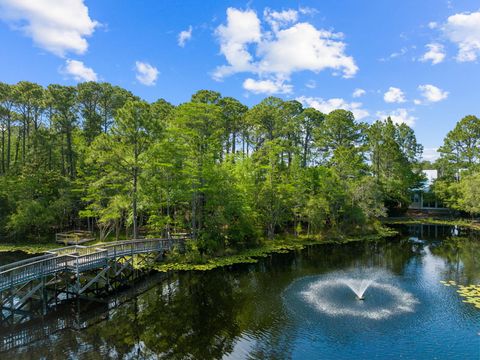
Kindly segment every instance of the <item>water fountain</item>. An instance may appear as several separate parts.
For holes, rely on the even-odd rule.
[[[302,278],[294,282],[286,289],[284,297],[291,303],[290,307],[295,311],[299,310],[298,305],[303,304],[301,308],[305,308],[304,313],[311,317],[311,310],[330,316],[345,316],[376,320],[386,319],[395,315],[413,312],[418,301],[412,294],[400,288],[396,283],[395,278],[392,274],[385,271],[371,268],[363,269],[358,269],[343,270],[327,274]]]
[[[364,295],[369,286],[373,283],[373,279],[360,279],[362,280],[354,279],[347,279],[343,281],[353,292],[358,300],[365,300]]]

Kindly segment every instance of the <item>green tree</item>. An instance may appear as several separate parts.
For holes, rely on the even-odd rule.
[[[438,150],[441,155],[439,164],[445,176],[453,177],[462,169],[469,169],[479,164],[480,158],[480,120],[477,116],[469,115],[463,118],[458,122],[453,130],[448,133],[444,140],[444,144]]]
[[[106,134],[97,138],[94,143],[92,156],[99,162],[105,171],[103,175],[108,186],[112,186],[109,181],[119,184],[113,186],[119,191],[116,195],[122,198],[128,195],[131,211],[131,222],[133,226],[133,237],[138,238],[138,202],[140,186],[139,181],[141,174],[149,160],[147,156],[149,147],[159,126],[153,117],[150,104],[139,101],[128,101],[117,113],[117,117],[110,134]],[[88,189],[92,192],[104,191],[101,186],[99,189]]]
[[[368,139],[369,155],[371,166],[371,170],[383,194],[383,200],[391,212],[400,211],[405,211],[410,203],[411,193],[413,189],[421,187],[422,177],[420,173],[419,158],[422,151],[422,146],[418,145],[413,131],[405,124],[394,124],[392,120],[389,118],[384,121],[377,121],[370,126],[367,131]]]
[[[73,145],[73,134],[74,130],[77,125],[77,92],[76,87],[56,85],[49,85],[47,89],[47,103],[50,109],[51,122],[58,132],[60,136],[60,143],[62,162],[62,174],[68,174],[72,179],[76,177],[75,156],[75,151]]]
[[[355,122],[354,116],[351,112],[343,110],[335,110],[327,115],[316,131],[315,143],[322,153],[323,163],[336,169],[339,175],[342,179],[353,178],[357,178],[365,173],[365,141],[364,126]]]

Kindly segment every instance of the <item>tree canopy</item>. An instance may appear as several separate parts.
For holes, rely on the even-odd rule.
[[[86,227],[99,233],[100,237],[135,237],[146,234],[161,236],[177,232],[191,233],[195,239],[195,246],[200,254],[220,252],[252,245],[261,238],[287,234],[315,235],[323,231],[364,232],[377,227],[377,219],[389,210],[405,210],[411,191],[419,183],[419,159],[423,148],[417,142],[413,130],[407,126],[394,124],[390,119],[380,120],[371,125],[357,122],[351,112],[339,109],[326,114],[312,108],[304,108],[301,103],[270,97],[249,108],[237,100],[214,91],[201,90],[191,96],[191,101],[175,106],[162,99],[151,103],[144,102],[126,90],[104,83],[86,82],[75,87],[52,84],[45,88],[32,83],[22,82],[12,85],[0,83],[0,231],[5,236],[38,238],[63,229]],[[466,149],[459,166],[479,159],[475,151]],[[475,128],[469,119],[467,129]]]

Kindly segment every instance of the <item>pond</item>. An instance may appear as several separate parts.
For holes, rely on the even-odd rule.
[[[157,275],[150,277],[126,293],[118,294],[104,303],[78,303],[62,306],[44,319],[32,322],[4,334],[0,358],[31,359],[184,359],[372,359],[480,359],[480,311],[474,304],[463,302],[461,286],[480,284],[480,237],[478,233],[452,227],[432,225],[401,227],[402,235],[392,239],[352,242],[347,244],[311,246],[299,252],[273,255],[258,262],[205,272],[188,272],[163,276]]]

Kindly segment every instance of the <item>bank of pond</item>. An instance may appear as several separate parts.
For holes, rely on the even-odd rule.
[[[367,358],[446,359],[472,359],[479,356],[479,331],[480,233],[474,230],[460,227],[431,224],[394,225],[397,236],[325,242],[320,244],[276,242],[268,251],[250,250],[229,262],[226,256],[218,266],[205,264],[196,271],[184,264],[172,262],[158,265],[159,269],[121,291],[93,301],[79,299],[61,304],[44,316],[13,327],[3,327],[1,331],[0,357],[20,359],[42,358],[55,359],[193,358],[204,359],[349,359],[353,357]],[[1,252],[0,265],[28,257],[26,252]],[[357,300],[359,290],[364,300]]]

